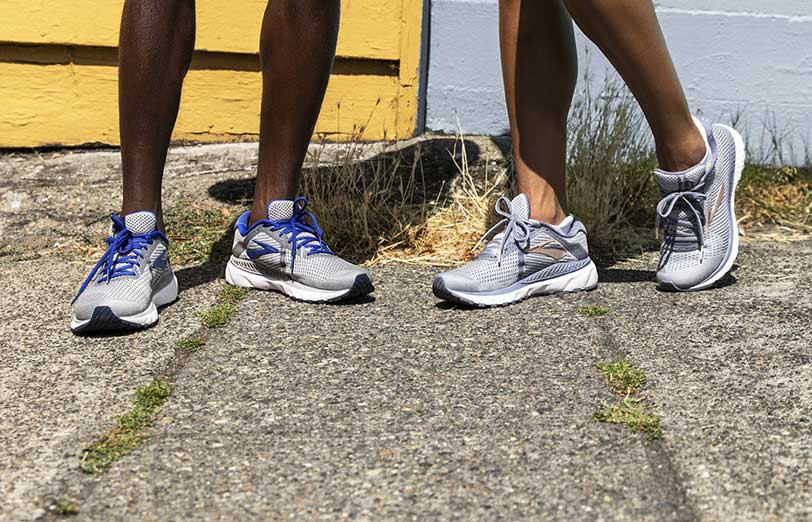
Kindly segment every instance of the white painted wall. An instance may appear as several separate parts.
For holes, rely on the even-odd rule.
[[[655,2],[666,38],[692,108],[713,120],[729,121],[735,113],[745,116],[741,126],[756,150],[764,140],[765,121],[793,137],[787,141],[786,150],[793,149],[795,163],[803,160],[804,141],[812,146],[812,0],[663,0]],[[458,123],[466,133],[499,134],[507,130],[499,63],[497,20],[497,0],[432,0],[426,126],[430,130],[456,132]],[[594,45],[578,32],[579,54],[582,68],[588,51],[591,72],[601,79],[606,68],[611,68]]]

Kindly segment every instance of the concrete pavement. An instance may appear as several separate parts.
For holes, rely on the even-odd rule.
[[[466,310],[440,304],[429,292],[433,268],[392,265],[373,268],[377,289],[373,299],[342,306],[307,306],[271,293],[249,292],[229,326],[212,332],[204,349],[191,355],[177,350],[174,343],[199,328],[198,314],[212,304],[221,285],[217,263],[180,270],[182,298],[163,312],[159,326],[131,336],[77,339],[68,332],[69,300],[89,267],[58,248],[75,229],[108,211],[117,188],[114,153],[99,152],[82,158],[64,157],[35,159],[23,157],[14,173],[37,181],[62,176],[61,184],[3,183],[2,233],[20,246],[0,257],[0,273],[6,289],[0,315],[0,520],[58,519],[51,507],[62,498],[75,500],[79,520],[383,519],[694,520],[808,520],[812,507],[812,333],[812,241],[749,241],[744,244],[737,271],[717,290],[685,295],[656,291],[652,282],[656,258],[649,254],[603,269],[601,286],[594,292],[534,299],[506,309]],[[79,453],[128,409],[134,389],[161,375],[171,375],[175,389],[143,445],[100,476],[79,471]],[[652,442],[619,426],[595,423],[592,413],[615,400],[595,366],[598,362],[625,358],[648,374],[644,393],[662,419],[664,438]],[[254,153],[245,145],[242,160],[203,170],[177,150],[167,180],[170,201],[206,196],[207,186],[246,171]],[[597,319],[577,312],[584,305],[606,306],[610,313]],[[97,223],[87,232],[101,236],[105,224]],[[84,197],[90,179],[96,196]]]

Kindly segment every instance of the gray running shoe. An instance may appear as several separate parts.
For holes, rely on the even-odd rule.
[[[338,257],[322,240],[322,233],[313,214],[306,210],[307,198],[300,197],[295,200],[279,200],[270,202],[268,206],[268,218],[249,226],[250,212],[245,212],[236,223],[232,255],[226,267],[226,280],[230,284],[242,287],[278,291],[295,299],[310,302],[336,302],[366,295],[374,291],[371,274],[366,270],[358,267]]]
[[[74,307],[74,316],[70,326],[74,333],[81,334],[104,331],[129,330],[142,329],[158,322],[158,308],[177,300],[178,286],[168,258],[168,238],[156,229],[156,216],[150,212],[142,211],[129,214],[122,219],[116,215],[112,216],[113,223],[108,241],[108,248],[86,279],[72,303]]]
[[[654,174],[663,197],[657,208],[658,222],[663,221],[664,238],[661,248],[661,257],[657,272],[657,281],[661,287],[683,291],[701,290],[710,287],[725,275],[732,267],[738,254],[739,242],[738,227],[734,209],[736,188],[744,168],[745,154],[744,142],[739,133],[731,127],[718,124],[711,126],[696,120],[697,125],[708,143],[708,151],[704,162],[679,174],[656,170]]]
[[[568,216],[558,227],[529,219],[529,203],[525,194],[520,194],[511,201],[505,197],[500,197],[496,204],[496,212],[505,218],[484,235],[481,241],[499,228],[504,227],[473,260],[460,268],[437,275],[433,281],[433,292],[437,297],[463,305],[483,307],[500,306],[519,302],[531,296],[592,289],[597,286],[598,276],[596,268],[588,255],[586,230],[583,224],[573,216]]]

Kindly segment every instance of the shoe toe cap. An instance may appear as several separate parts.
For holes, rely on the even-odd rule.
[[[101,295],[92,295],[83,296],[74,304],[74,313],[75,319],[82,321],[91,319],[97,308],[106,307],[111,313],[120,318],[131,317],[142,313],[146,311],[150,303],[149,302],[143,303],[132,300],[105,298]]]
[[[342,290],[351,288],[356,284],[359,279],[367,279],[369,286],[372,286],[373,282],[372,274],[366,269],[353,266],[352,267],[332,273],[327,277],[322,278],[318,280],[308,281],[301,281],[305,284],[313,286],[321,289],[330,291],[335,290]]]
[[[668,269],[667,267],[659,270],[656,275],[657,282],[661,287],[670,288],[683,291],[691,289],[709,279],[721,264],[721,260],[710,258],[698,264],[680,269]]]
[[[478,290],[481,285],[478,281],[472,279],[460,271],[458,270],[451,271],[439,274],[433,279],[433,286],[436,288],[441,287],[448,290],[466,292],[474,292]]]

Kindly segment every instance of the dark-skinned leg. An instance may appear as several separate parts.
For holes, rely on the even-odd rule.
[[[121,27],[119,53],[119,101],[121,148],[123,176],[123,194],[122,215],[141,210],[148,210],[157,214],[159,230],[163,230],[161,199],[161,183],[167,151],[178,111],[183,80],[192,58],[195,35],[195,0],[128,0],[124,6]]]
[[[566,167],[567,121],[577,77],[577,57],[571,18],[559,0],[500,0],[500,37],[504,83],[512,134],[514,159],[519,191],[527,195],[530,202],[532,218],[553,224],[559,223],[566,215]]]
[[[655,137],[658,158],[661,168],[671,171],[680,171],[695,165],[702,160],[706,152],[706,146],[692,119],[690,111],[670,56],[651,0],[564,0],[572,17],[588,37],[597,44],[621,75],[643,110]]]
[[[340,6],[339,0],[269,0],[264,17],[260,47],[263,72],[263,94],[261,115],[259,157],[255,197],[251,212],[251,224],[266,217],[266,208],[269,201],[280,199],[293,199],[297,193],[301,169],[322,103],[334,60],[338,30]]]

